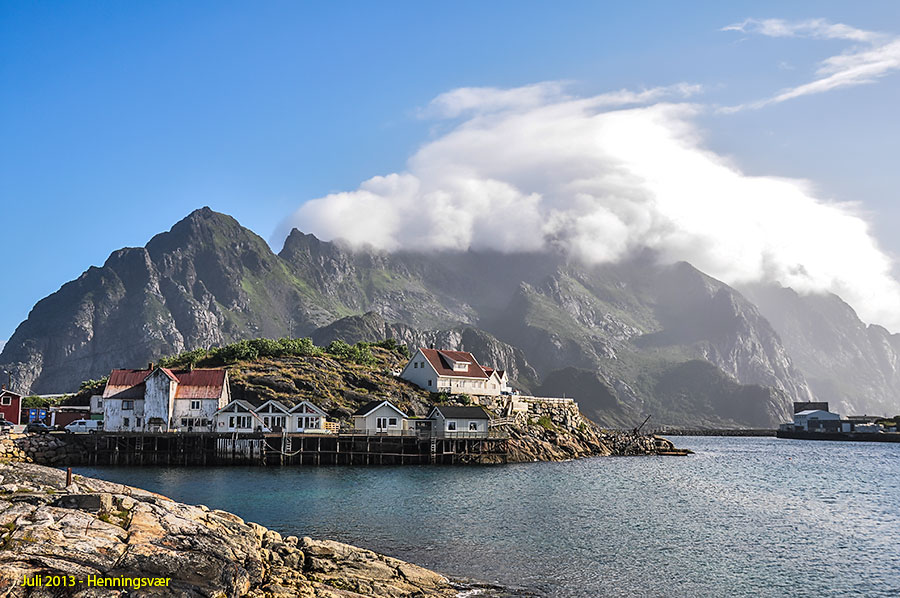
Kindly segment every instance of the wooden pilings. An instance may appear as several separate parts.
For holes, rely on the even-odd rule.
[[[191,466],[236,464],[321,466],[328,465],[409,465],[432,464],[506,463],[508,455],[508,439],[500,437],[480,438],[443,438],[408,436],[337,434],[261,434],[173,433],[102,433],[79,439],[87,445],[90,465],[171,465]]]

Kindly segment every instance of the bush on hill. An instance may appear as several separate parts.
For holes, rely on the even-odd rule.
[[[173,356],[161,359],[159,363],[162,367],[179,368],[191,366],[220,366],[232,364],[241,361],[251,361],[261,358],[295,357],[314,356],[326,354],[338,359],[362,365],[372,365],[376,361],[371,351],[371,347],[379,347],[408,358],[409,352],[405,345],[399,345],[393,338],[373,343],[359,342],[353,345],[340,340],[333,341],[325,348],[317,347],[310,338],[283,338],[278,340],[263,338],[238,341],[221,347],[206,349],[200,348]]]

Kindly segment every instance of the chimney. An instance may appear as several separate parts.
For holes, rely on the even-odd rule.
[[[149,362],[148,365],[148,370],[153,370],[154,366],[153,362]]]

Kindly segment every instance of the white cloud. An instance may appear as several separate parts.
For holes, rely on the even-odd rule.
[[[620,91],[618,103],[608,94],[579,99],[557,93],[535,96],[536,85],[518,90],[472,90],[440,96],[444,114],[468,115],[446,134],[425,144],[409,159],[406,171],[368,180],[355,191],[333,194],[304,203],[286,223],[326,239],[342,238],[357,246],[368,244],[381,249],[495,249],[509,252],[539,250],[554,245],[589,263],[615,262],[642,248],[653,248],[667,261],[685,260],[727,283],[778,281],[801,292],[834,291],[853,305],[864,319],[900,330],[900,286],[891,276],[892,261],[879,247],[853,206],[822,201],[807,182],[774,177],[748,176],[728,160],[705,148],[694,119],[700,108],[692,104],[671,103],[609,108],[640,101]],[[670,89],[641,92],[650,100],[674,92]]]
[[[789,22],[778,19],[748,19],[743,22],[724,27],[722,31],[739,31],[745,33],[754,33],[771,37],[807,37],[819,39],[852,41],[858,43],[842,54],[830,57],[822,62],[816,72],[817,78],[810,82],[783,90],[769,98],[758,101],[725,108],[721,111],[731,113],[746,109],[756,109],[803,96],[827,92],[836,89],[872,83],[894,71],[900,69],[900,38],[855,28],[839,23],[830,23],[822,19],[815,19],[797,22]]]

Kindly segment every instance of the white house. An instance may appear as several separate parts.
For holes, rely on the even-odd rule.
[[[486,366],[482,366],[484,370],[492,380],[488,380],[490,384],[497,383],[499,387],[502,395],[504,393],[508,394],[511,393],[513,389],[509,384],[509,379],[506,370],[497,370]]]
[[[386,400],[379,401],[375,400],[368,403],[352,414],[352,418],[355,431],[375,434],[400,435],[408,428],[408,417],[394,405]]]
[[[233,400],[216,412],[214,417],[215,425],[215,431],[221,433],[230,433],[234,432],[245,433],[262,431],[271,432],[270,428],[266,427],[263,420],[252,405],[242,400]]]
[[[316,433],[321,432],[325,432],[325,423],[328,415],[320,408],[308,401],[304,400],[295,406],[289,411],[287,432],[311,432]]]
[[[103,409],[104,431],[193,431],[212,430],[216,412],[230,401],[230,394],[227,371],[223,369],[197,369],[174,371],[167,368],[154,367],[142,370],[113,369],[99,402]]]
[[[841,426],[839,414],[819,409],[810,409],[797,412],[794,415],[794,427],[796,430],[809,431],[821,430],[826,431],[839,431]]]
[[[491,416],[481,406],[434,406],[427,417],[434,422],[432,429],[436,434],[445,436],[488,437]]]
[[[269,400],[253,410],[262,420],[264,427],[272,430],[273,432],[290,431],[288,426],[289,410],[284,405],[277,401],[273,400]]]
[[[451,394],[466,394],[474,396],[498,396],[509,389],[505,371],[482,367],[471,353],[462,351],[449,351],[419,348],[402,371],[400,377],[411,382],[424,389],[434,392],[445,392]]]

